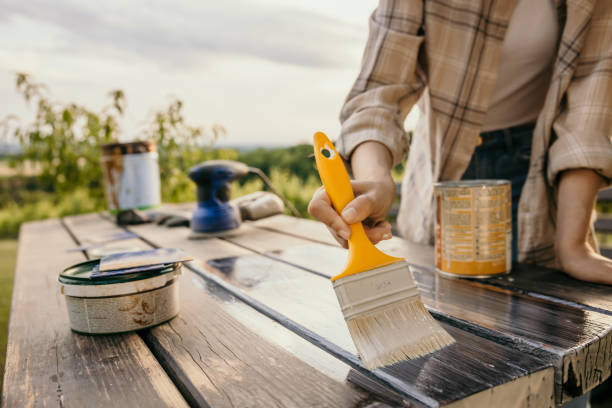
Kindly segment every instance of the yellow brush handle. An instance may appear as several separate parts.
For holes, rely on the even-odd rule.
[[[332,143],[323,132],[317,132],[314,136],[314,153],[318,171],[323,184],[335,210],[340,214],[348,203],[354,199],[354,195],[348,174],[343,161]],[[349,242],[349,258],[345,270],[340,274],[331,279],[335,280],[347,276],[384,266],[402,260],[385,254],[378,250],[371,242],[365,233],[362,222],[350,225],[352,233]]]

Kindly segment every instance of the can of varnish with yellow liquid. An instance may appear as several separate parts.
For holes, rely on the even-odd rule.
[[[438,273],[446,277],[486,278],[510,272],[512,261],[512,239],[511,184],[506,180],[464,180],[458,181],[441,182],[434,185],[434,195],[436,204],[435,231],[435,262]]]

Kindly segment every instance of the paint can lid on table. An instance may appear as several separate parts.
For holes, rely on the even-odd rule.
[[[99,268],[100,260],[96,259],[74,265],[61,272],[58,279],[60,293],[68,296],[81,297],[100,297],[117,296],[145,292],[162,287],[177,277],[181,272],[181,262],[158,264],[143,268],[133,268],[133,272],[114,275],[95,277],[95,273]]]

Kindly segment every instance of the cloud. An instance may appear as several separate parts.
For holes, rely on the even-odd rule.
[[[171,2],[138,0],[126,2],[121,0],[101,1],[58,0],[50,2],[43,0],[5,0],[0,20],[17,15],[63,28],[69,35],[70,44],[74,44],[74,52],[92,47],[111,47],[157,61],[171,62],[180,65],[189,65],[212,54],[225,54],[255,57],[279,63],[321,68],[354,66],[354,49],[360,48],[363,35],[360,28],[339,20],[300,9],[243,0],[211,1],[180,0]]]

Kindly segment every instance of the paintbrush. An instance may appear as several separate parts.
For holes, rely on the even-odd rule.
[[[454,340],[425,309],[407,262],[403,259],[390,256],[377,249],[370,241],[361,222],[350,225],[352,235],[348,242],[349,248],[349,258],[344,271],[331,279],[347,325],[358,352],[367,368],[371,369],[395,363],[406,359],[419,357],[452,344]],[[314,153],[319,174],[322,182],[335,210],[340,214],[348,203],[355,198],[343,160],[325,134],[318,132],[314,136]]]

